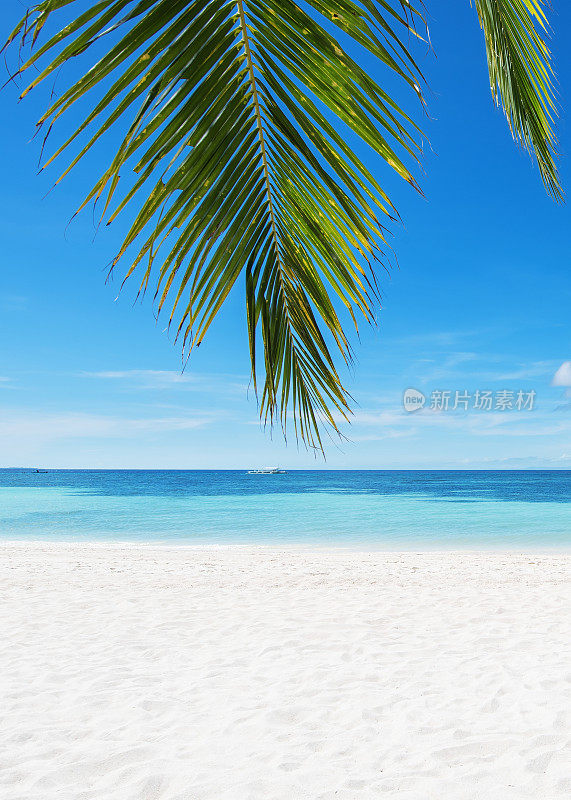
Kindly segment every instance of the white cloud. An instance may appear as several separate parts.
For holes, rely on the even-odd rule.
[[[555,373],[552,381],[552,385],[555,386],[571,387],[571,361],[565,361],[559,368]]]
[[[134,370],[87,372],[81,374],[87,377],[115,380],[144,381],[161,384],[189,383],[193,381],[193,376],[172,370]]]
[[[4,312],[21,312],[25,310],[28,304],[28,300],[25,296],[3,293],[0,296],[0,310]]]
[[[513,469],[546,469],[544,468],[566,469],[567,465],[571,463],[571,453],[562,453],[558,455],[522,456],[516,456],[501,458],[497,457],[480,459],[474,462],[486,468]]]
[[[3,411],[0,420],[0,441],[5,447],[9,443],[20,443],[24,440],[40,442],[59,440],[89,438],[133,438],[146,433],[151,434],[189,430],[205,426],[214,421],[215,416],[207,412],[175,417],[133,418],[80,413],[45,414],[38,412],[27,413]]]
[[[420,381],[424,383],[457,376],[458,372],[457,368],[470,362],[476,361],[480,359],[478,354],[470,352],[454,352],[445,357],[438,367],[420,376]]]
[[[535,409],[531,411],[518,411],[514,409],[505,412],[495,411],[485,412],[471,411],[470,413],[437,411],[427,408],[408,414],[401,409],[394,409],[387,410],[358,410],[350,418],[351,424],[347,426],[341,416],[334,417],[351,442],[407,437],[422,437],[431,431],[438,432],[445,438],[449,435],[463,436],[474,441],[483,436],[490,437],[506,437],[514,438],[568,436],[571,432],[571,419],[554,419],[551,414]]]
[[[87,372],[81,373],[84,377],[121,382],[125,384],[150,389],[180,388],[196,391],[219,393],[223,391],[227,393],[243,392],[247,391],[247,380],[239,375],[185,373],[174,370],[157,370],[133,369],[131,370]]]
[[[549,361],[540,361],[536,362],[533,362],[513,371],[495,375],[493,379],[497,381],[511,380],[526,379],[548,375],[553,368],[555,362]]]
[[[423,372],[419,371],[419,380],[425,383],[451,378],[459,380],[469,379],[472,384],[476,379],[482,387],[483,382],[526,381],[536,378],[548,377],[556,365],[555,361],[538,361],[525,364],[518,364],[513,368],[503,368],[496,370],[484,369],[481,364],[495,362],[507,362],[509,357],[489,354],[481,354],[460,352],[450,354],[430,370]],[[425,364],[420,360],[416,363],[424,370]],[[435,359],[430,359],[431,365],[435,365]]]
[[[393,341],[397,344],[436,346],[448,347],[453,346],[462,340],[469,339],[478,338],[487,331],[470,329],[472,330],[460,330],[418,333],[398,338]]]

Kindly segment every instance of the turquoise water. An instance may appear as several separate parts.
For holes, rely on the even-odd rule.
[[[518,548],[559,548],[571,546],[571,473],[567,471],[503,471],[499,472],[297,471],[282,475],[251,475],[235,471],[52,471],[38,474],[30,470],[0,470],[0,537],[9,540],[35,539],[73,541],[127,541],[179,543],[216,543],[319,544],[398,549]]]

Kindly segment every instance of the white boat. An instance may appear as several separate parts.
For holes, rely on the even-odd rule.
[[[286,470],[282,469],[275,467],[277,468],[272,468],[258,469],[250,470],[246,473],[248,474],[287,474]]]

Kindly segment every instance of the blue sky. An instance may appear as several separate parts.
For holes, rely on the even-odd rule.
[[[65,228],[98,163],[87,164],[44,199],[57,171],[37,177],[38,142],[29,142],[47,95],[40,90],[18,105],[12,86],[0,95],[4,121],[0,133],[4,181],[1,195],[0,370],[0,466],[187,468],[237,468],[279,464],[291,468],[464,468],[571,467],[571,365],[564,366],[571,358],[570,210],[550,201],[528,156],[513,145],[503,117],[493,107],[488,88],[481,34],[468,2],[428,1],[432,42],[437,56],[421,53],[431,117],[421,121],[432,142],[424,158],[423,199],[382,169],[379,174],[399,208],[404,225],[394,228],[394,247],[400,264],[390,275],[380,274],[384,305],[378,329],[362,330],[355,364],[345,380],[356,402],[353,424],[342,428],[349,440],[329,445],[326,463],[260,426],[249,374],[242,287],[238,288],[182,376],[180,354],[160,322],[156,324],[151,299],[135,305],[132,286],[119,293],[119,282],[105,284],[105,268],[125,228],[95,231],[90,211]],[[507,392],[536,392],[533,410],[431,410],[432,393],[465,391],[474,399],[475,391]],[[556,2],[553,40],[562,109],[571,105],[570,7]],[[559,127],[561,172],[567,193],[571,184],[569,115],[563,114]],[[428,397],[424,408],[411,414],[403,410],[402,393],[411,386]],[[8,0],[0,12],[1,29],[8,31],[22,11],[22,3]]]

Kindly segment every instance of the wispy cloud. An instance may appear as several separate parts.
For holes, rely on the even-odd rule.
[[[536,411],[472,412],[468,413],[435,411],[426,408],[411,415],[399,410],[367,410],[357,411],[351,419],[351,424],[344,427],[342,418],[336,420],[350,439],[354,441],[379,440],[394,438],[421,436],[432,430],[451,433],[455,436],[478,437],[484,436],[535,437],[561,436],[571,434],[571,419],[562,418],[554,420],[552,414],[543,414]]]
[[[12,312],[21,312],[25,310],[28,304],[28,300],[27,297],[14,294],[4,293],[0,295],[0,310],[7,313]]]
[[[415,334],[398,338],[393,341],[397,344],[442,347],[451,347],[467,339],[474,339],[479,338],[484,334],[491,331],[475,330],[466,330],[440,331]]]
[[[473,383],[477,381],[480,388],[485,388],[484,383],[500,383],[519,380],[528,381],[538,378],[544,378],[546,385],[556,365],[554,361],[538,361],[513,365],[509,357],[496,354],[490,354],[467,352],[456,352],[445,356],[439,362],[435,359],[419,359],[416,363],[418,375],[417,380],[423,384],[452,379],[466,381]],[[490,369],[491,364],[498,364],[497,368]],[[502,367],[498,365],[502,362],[509,366]]]
[[[478,361],[481,356],[472,352],[455,352],[445,357],[443,361],[428,372],[419,376],[419,380],[424,383],[458,376],[458,367],[470,362]]]
[[[3,410],[0,417],[0,442],[15,442],[32,439],[37,442],[42,442],[65,439],[92,438],[131,438],[146,434],[159,434],[177,431],[185,431],[203,427],[219,419],[219,415],[209,412],[198,412],[186,416],[134,418],[70,412],[58,414],[46,414],[39,412],[22,413],[17,411],[9,411]]]
[[[157,370],[135,370],[87,372],[80,373],[85,377],[107,380],[142,383],[143,382],[151,386],[164,387],[165,385],[182,384],[188,384],[193,383],[196,378],[190,375],[175,371]]]
[[[488,467],[494,466],[498,466],[509,469],[520,468],[525,468],[529,469],[538,468],[554,468],[567,469],[571,464],[571,453],[564,452],[557,455],[527,456],[517,456],[500,458],[481,459],[477,462]]]
[[[493,379],[498,381],[517,380],[522,380],[545,376],[546,377],[552,372],[554,365],[554,361],[537,361],[526,365],[522,365],[514,370],[495,374]]]
[[[247,379],[240,375],[188,373],[170,370],[131,369],[133,370],[86,372],[81,373],[82,376],[89,378],[113,381],[123,384],[125,388],[132,387],[150,389],[181,389],[193,391],[218,393],[222,390],[226,393],[245,392],[248,388]]]

